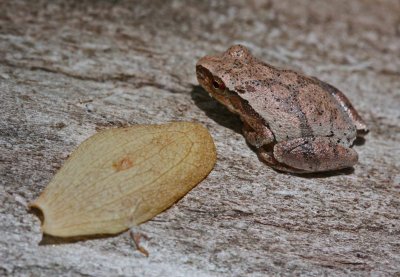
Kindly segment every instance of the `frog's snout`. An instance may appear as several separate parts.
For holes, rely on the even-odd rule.
[[[209,83],[210,83],[210,80],[212,80],[212,76],[210,72],[207,69],[200,65],[197,65],[196,68],[196,74],[199,84],[205,88],[207,88]]]
[[[200,83],[200,80],[205,80],[206,76],[206,75],[203,68],[201,67],[203,66],[197,65],[196,68],[196,72],[197,78],[199,81]]]

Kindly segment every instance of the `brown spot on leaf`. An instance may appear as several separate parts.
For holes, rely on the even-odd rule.
[[[118,171],[126,170],[132,167],[133,166],[133,162],[129,157],[125,157],[120,160],[113,163],[113,165],[112,165],[115,170]]]

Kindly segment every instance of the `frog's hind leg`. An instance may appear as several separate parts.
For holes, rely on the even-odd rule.
[[[276,170],[284,172],[296,173],[297,174],[306,173],[307,171],[299,169],[294,168],[281,163],[274,158],[272,152],[267,150],[267,147],[262,147],[258,149],[258,154],[259,158],[269,166],[275,169]]]
[[[252,126],[243,119],[243,134],[249,144],[257,148],[257,151],[260,159],[262,160],[270,166],[278,170],[287,172],[300,173],[304,172],[304,171],[293,169],[295,168],[290,168],[280,163],[274,159],[271,153],[271,148],[275,139],[274,136],[267,126],[260,121],[251,121]]]
[[[303,172],[317,172],[337,170],[345,168],[352,167],[358,160],[357,152],[352,149],[336,143],[331,138],[325,137],[317,137],[315,138],[308,137],[304,138],[300,138],[282,142],[274,145],[273,152],[274,158],[280,163],[299,170],[303,170]]]

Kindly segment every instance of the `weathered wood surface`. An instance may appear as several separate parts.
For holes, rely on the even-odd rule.
[[[397,0],[321,1],[148,1],[0,1],[0,171],[0,275],[29,276],[49,275],[144,276],[262,276],[266,274],[299,275],[393,275],[400,274],[400,107],[400,4]],[[151,253],[148,259],[135,250],[128,233],[112,237],[54,245],[41,245],[40,220],[27,211],[27,203],[36,198],[72,150],[80,143],[99,129],[144,123],[160,123],[177,120],[198,121],[208,127],[215,140],[219,157],[216,167],[209,177],[174,206],[140,228],[150,239],[142,244]],[[334,84],[346,93],[366,120],[371,130],[364,144],[355,147],[361,159],[354,170],[334,174],[300,177],[277,173],[259,161],[240,133],[241,122],[206,95],[197,85],[194,68],[197,59],[205,54],[224,50],[233,43],[241,43],[249,47],[255,55],[274,64],[300,70]]]

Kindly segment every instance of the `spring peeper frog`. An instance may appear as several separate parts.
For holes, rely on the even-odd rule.
[[[277,170],[295,173],[306,173],[336,170],[353,166],[358,160],[358,154],[351,147],[355,139],[364,135],[368,132],[367,126],[345,95],[336,88],[314,77],[307,76],[291,70],[279,69],[263,62],[252,56],[248,49],[240,45],[234,45],[221,55],[205,56],[198,61],[196,67],[197,78],[202,87],[213,97],[225,106],[232,112],[238,114],[243,122],[243,133],[248,143],[256,148],[260,158]]]

